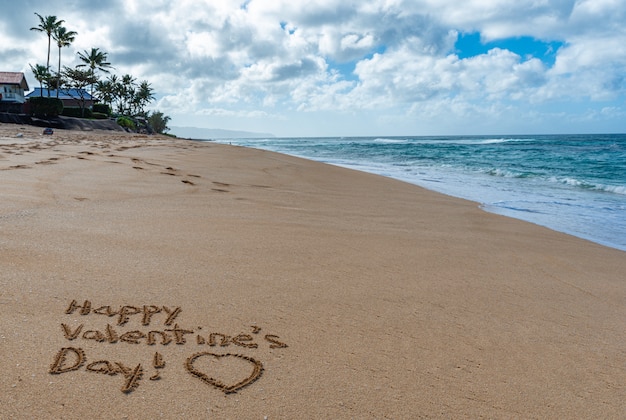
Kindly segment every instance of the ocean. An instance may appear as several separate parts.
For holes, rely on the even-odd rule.
[[[232,139],[214,141],[278,152],[394,178],[449,195],[475,201],[486,211],[524,220],[611,247],[626,251],[626,134],[608,134],[604,135],[555,135],[390,137],[290,138]]]

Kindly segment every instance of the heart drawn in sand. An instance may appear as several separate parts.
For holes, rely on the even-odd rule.
[[[262,363],[250,357],[238,354],[218,354],[207,352],[202,352],[194,354],[187,359],[185,365],[186,369],[193,375],[228,394],[233,393],[257,380],[261,375],[263,371],[263,367]],[[206,357],[213,358],[215,362],[221,363],[225,362],[230,365],[235,364],[238,371],[245,369],[252,369],[250,374],[234,384],[228,385],[218,378],[214,377],[215,373],[211,374],[212,369],[218,370],[216,364],[203,366],[205,371],[198,370],[194,365],[197,360]],[[245,373],[237,377],[238,378],[242,377]],[[245,362],[242,365],[241,361]]]

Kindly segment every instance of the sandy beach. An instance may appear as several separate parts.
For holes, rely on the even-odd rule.
[[[58,130],[45,137],[37,127],[0,124],[0,367],[0,417],[4,419],[51,418],[168,419],[191,418],[237,419],[351,418],[360,419],[473,418],[624,418],[626,409],[626,253],[534,225],[481,211],[478,204],[445,196],[390,179],[277,154],[232,146],[114,132]]]

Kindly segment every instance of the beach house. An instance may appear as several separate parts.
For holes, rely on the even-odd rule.
[[[18,72],[0,72],[0,112],[20,112],[25,101],[25,92],[29,90],[28,84],[25,77],[24,73]]]
[[[25,96],[29,98],[42,96],[46,97],[59,98],[63,103],[64,107],[81,107],[90,108],[95,103],[99,101],[96,98],[91,96],[89,92],[83,89],[60,89],[57,97],[57,91],[54,89],[40,88],[36,88]]]

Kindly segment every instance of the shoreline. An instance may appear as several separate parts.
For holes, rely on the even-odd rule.
[[[626,263],[623,252],[519,220],[486,212],[472,202],[447,196],[402,181],[261,150],[213,143],[119,133],[57,131],[49,138],[25,127],[21,139],[0,123],[0,263],[1,347],[5,372],[0,382],[0,403],[7,418],[82,418],[106,414],[113,418],[242,417],[411,418],[541,417],[612,418],[624,412],[625,281]]]
[[[350,163],[334,163],[322,158],[292,154],[278,150],[277,153],[283,153],[293,156],[312,160],[318,162],[351,169],[367,173],[374,174],[408,183],[438,193],[451,197],[472,201],[484,211],[520,220],[550,229],[556,232],[563,233],[614,249],[626,252],[626,244],[606,238],[606,231],[595,235],[581,230],[576,230],[576,226],[559,224],[555,219],[550,217],[537,218],[530,210],[528,214],[522,210],[518,210],[496,206],[478,196],[459,192],[457,188],[447,185],[443,187],[439,184],[409,177],[399,173],[395,173],[387,167],[378,168],[370,167],[367,162],[354,161]],[[241,146],[261,150],[276,151],[271,148],[264,149],[251,144],[236,144]],[[220,144],[226,144],[227,140],[213,140],[191,139],[195,141],[213,141]],[[473,137],[484,140],[485,136],[457,136],[462,138]],[[564,214],[561,219],[568,217],[572,215]],[[371,139],[378,138],[372,135]],[[490,191],[485,191],[488,196]],[[616,238],[620,238],[619,234]]]

